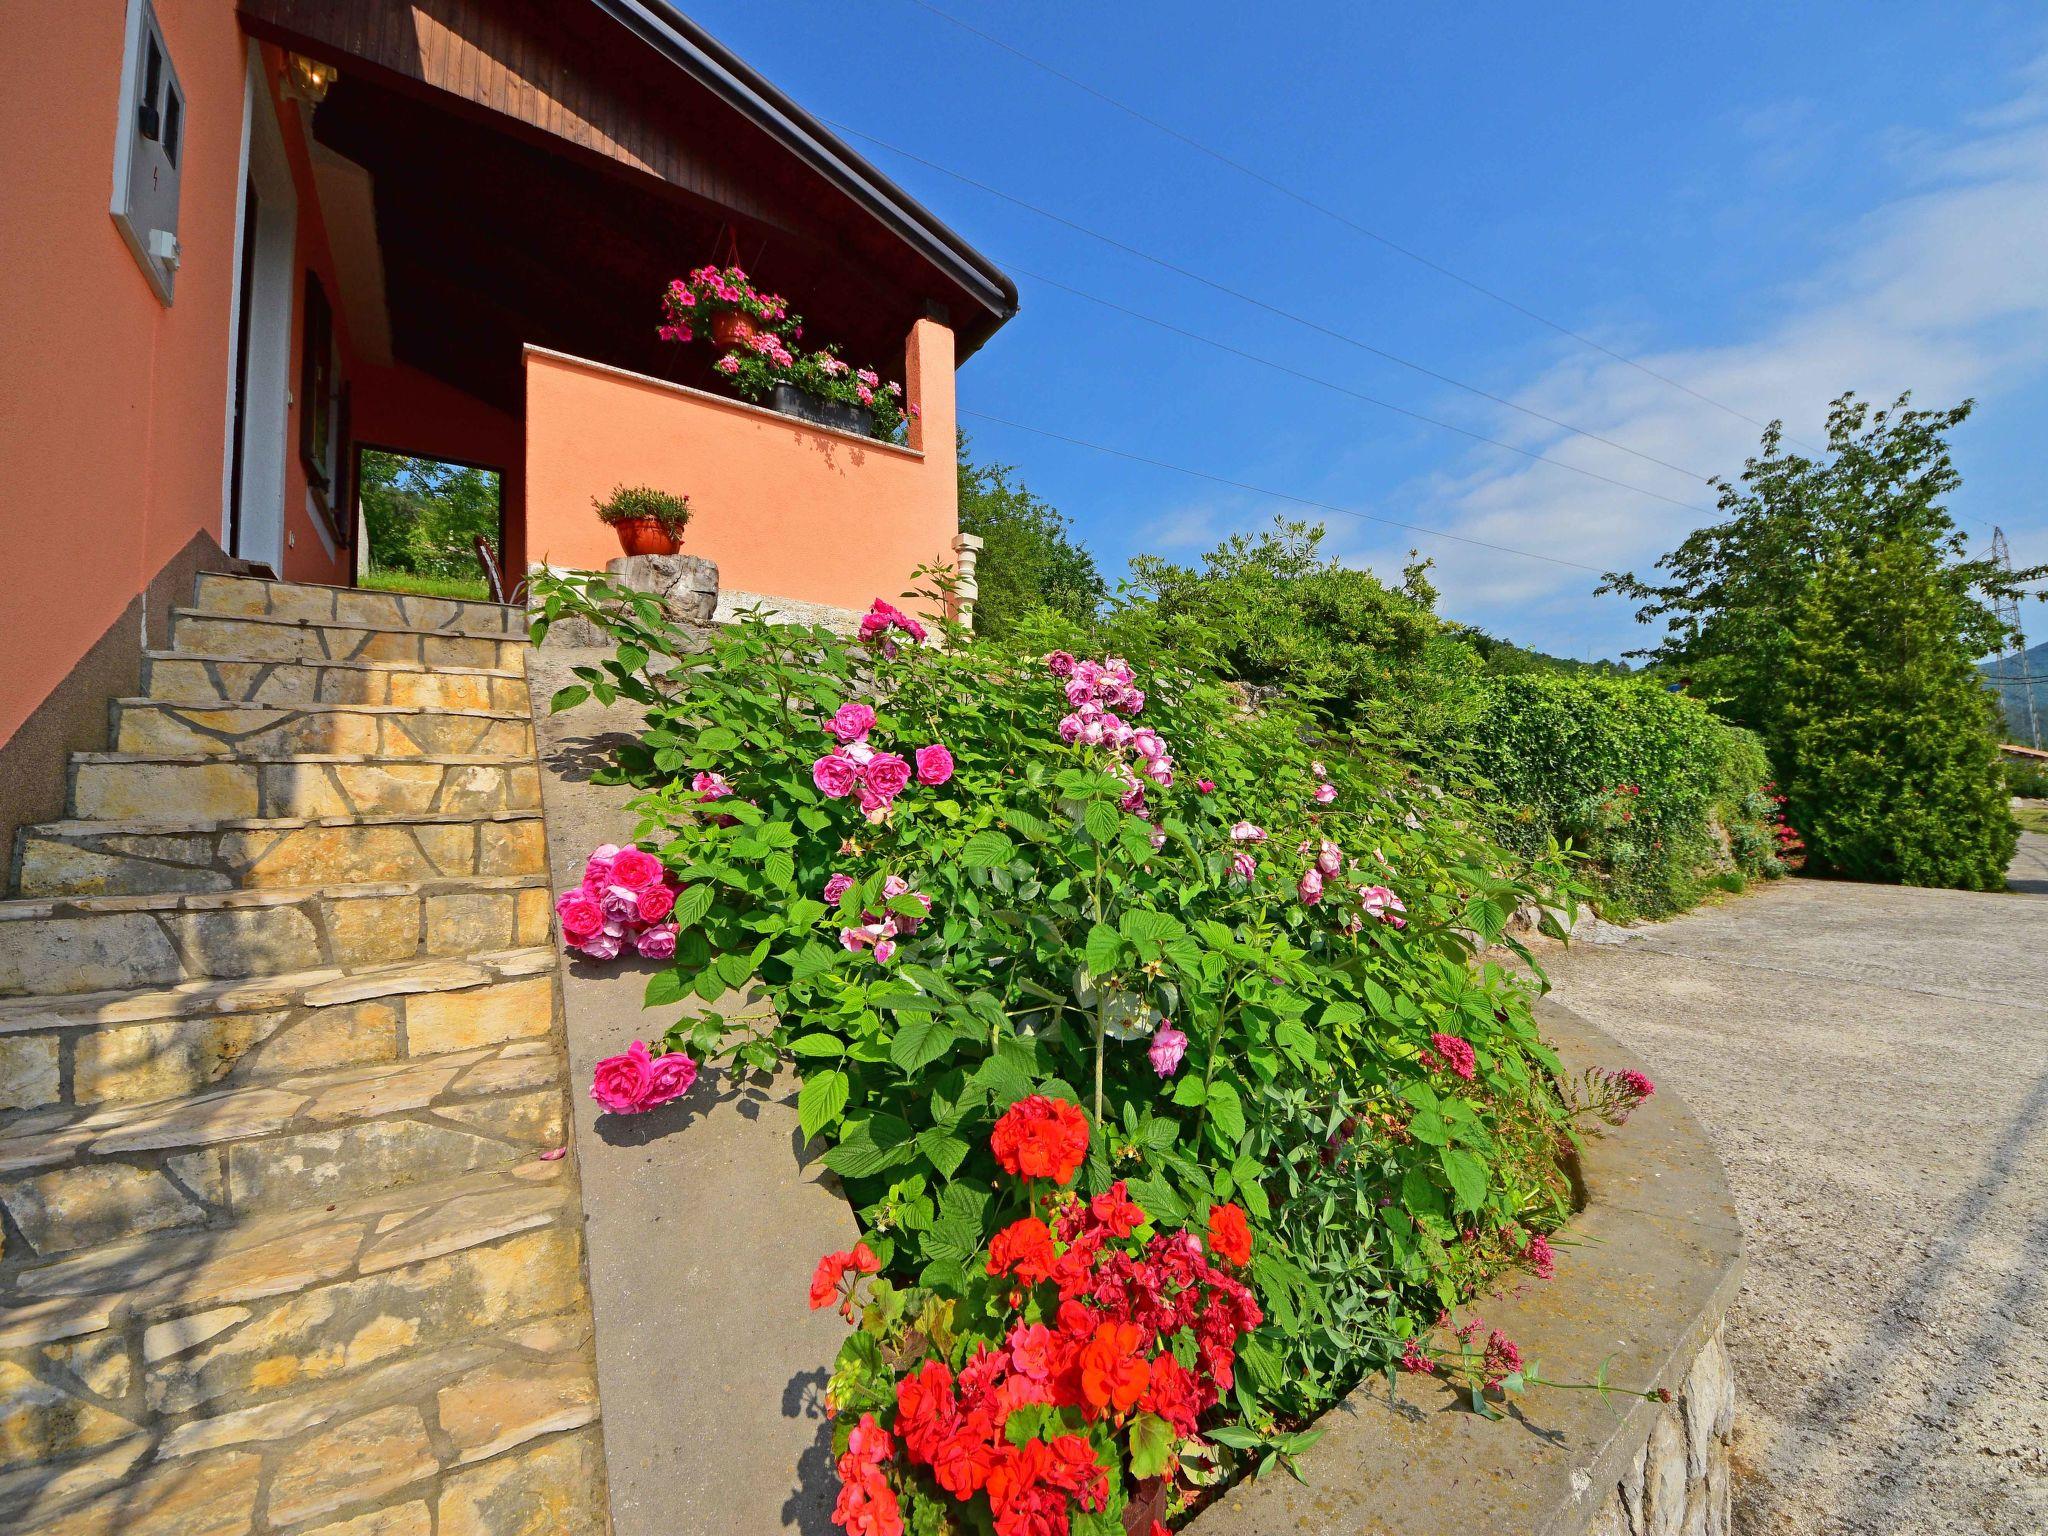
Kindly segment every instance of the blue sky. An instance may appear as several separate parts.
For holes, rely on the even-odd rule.
[[[2048,25],[2038,4],[1409,5],[936,0],[946,10],[1411,248],[1752,418],[1784,417],[1792,436],[1816,443],[1828,399],[1846,388],[1886,400],[1908,386],[1928,406],[1974,394],[1980,409],[1955,442],[1966,485],[1953,504],[1974,536],[2002,522],[2019,560],[2048,560]],[[1758,429],[1384,249],[904,0],[696,0],[690,13],[809,108],[1376,347],[1692,472],[1737,471]],[[1487,446],[1131,320],[1019,274],[1023,311],[960,374],[962,407],[1342,507],[1599,568],[1644,567],[1705,518],[1694,511]],[[1066,512],[1112,578],[1139,551],[1192,559],[1227,533],[1266,526],[1276,513],[1320,518],[1344,559],[1395,576],[1411,546],[1435,558],[1443,612],[1563,655],[1615,655],[1646,640],[1623,602],[1592,596],[1589,572],[1302,508],[968,418],[976,455],[1019,464],[1030,486]],[[852,141],[990,255],[1359,392],[1704,509],[1712,497],[1701,481],[1459,390],[1141,261],[856,138]],[[2030,604],[2029,629],[2048,630],[2048,608]]]

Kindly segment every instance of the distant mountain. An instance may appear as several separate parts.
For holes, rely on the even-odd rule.
[[[2027,714],[2024,695],[2026,690],[2019,681],[2019,659],[2010,652],[1979,663],[1978,670],[1986,676],[1988,686],[1999,695],[2006,722],[2008,740],[2029,745]],[[2027,671],[2031,684],[2034,710],[2043,742],[2048,742],[2048,640],[2031,647],[2026,653]]]

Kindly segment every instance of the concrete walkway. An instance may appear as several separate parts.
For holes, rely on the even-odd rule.
[[[1547,956],[1558,1000],[1638,1049],[1698,1113],[1726,1163],[1749,1245],[1750,1270],[1726,1328],[1745,1408],[1737,1436],[1736,1529],[1745,1536],[1963,1531],[2028,1536],[2048,1531],[2048,837],[2026,835],[2012,871],[2013,894],[1985,895],[1793,880],[1619,939]]]

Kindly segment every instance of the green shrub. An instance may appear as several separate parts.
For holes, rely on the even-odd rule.
[[[1351,752],[1309,762],[1306,713],[1285,696],[1250,711],[1237,691],[1163,664],[1142,675],[1142,723],[1171,749],[1164,783],[1116,750],[1069,741],[1075,704],[1057,664],[987,645],[912,646],[885,613],[868,647],[814,628],[741,623],[696,657],[648,598],[578,576],[543,581],[544,612],[607,623],[624,643],[555,702],[624,697],[646,705],[650,729],[620,757],[620,774],[642,788],[640,833],[682,885],[675,963],[649,983],[649,1005],[671,1010],[666,1044],[762,1071],[793,1060],[803,1132],[821,1136],[887,1279],[970,1296],[988,1238],[1031,1208],[990,1158],[989,1127],[1006,1108],[1034,1093],[1084,1106],[1095,1131],[1079,1181],[1085,1196],[1119,1182],[1161,1228],[1201,1225],[1212,1205],[1240,1205],[1255,1237],[1248,1273],[1267,1318],[1240,1351],[1235,1404],[1254,1424],[1317,1412],[1562,1219],[1568,1205],[1555,1153],[1569,1121],[1530,1013],[1531,983],[1477,957],[1536,889],[1498,873],[1504,859],[1468,804],[1425,790],[1383,755]],[[916,756],[918,780],[889,797],[847,790],[855,774],[829,726],[851,705],[862,751]],[[1169,1027],[1186,1035],[1184,1059],[1163,1067],[1154,1054]],[[750,980],[771,1007],[748,1006]],[[1569,885],[1553,865],[1544,891]]]
[[[1972,604],[1930,547],[1902,539],[1862,552],[1844,547],[1824,562],[1799,602],[1793,628],[1795,646],[1783,680],[1787,746],[1782,767],[1793,816],[1814,855],[1836,871],[1858,879],[1981,890],[2002,889],[2017,838],[1997,749],[1995,704],[1975,670],[1965,608]]]
[[[2003,761],[2007,792],[2014,797],[2034,799],[2048,798],[2048,762],[2007,756]]]
[[[653,519],[671,536],[680,535],[692,516],[689,499],[654,487],[620,485],[605,499],[593,498],[593,505],[600,520],[609,525],[640,519]]]
[[[1767,878],[1784,872],[1773,824],[1776,805],[1763,787],[1769,768],[1755,735],[1723,724],[1700,702],[1644,681],[1587,674],[1525,673],[1487,680],[1488,706],[1474,727],[1474,767],[1493,787],[1484,798],[1493,830],[1510,846],[1533,856],[1554,842],[1568,841],[1595,863],[1605,887],[1604,907],[1614,916],[1660,916],[1692,904],[1722,868]]]

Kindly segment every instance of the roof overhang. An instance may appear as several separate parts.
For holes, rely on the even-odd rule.
[[[951,316],[964,359],[1018,311],[1019,299],[1016,284],[991,261],[799,105],[665,0],[592,0],[597,7],[667,58],[843,193],[970,296],[983,312],[976,317]]]

